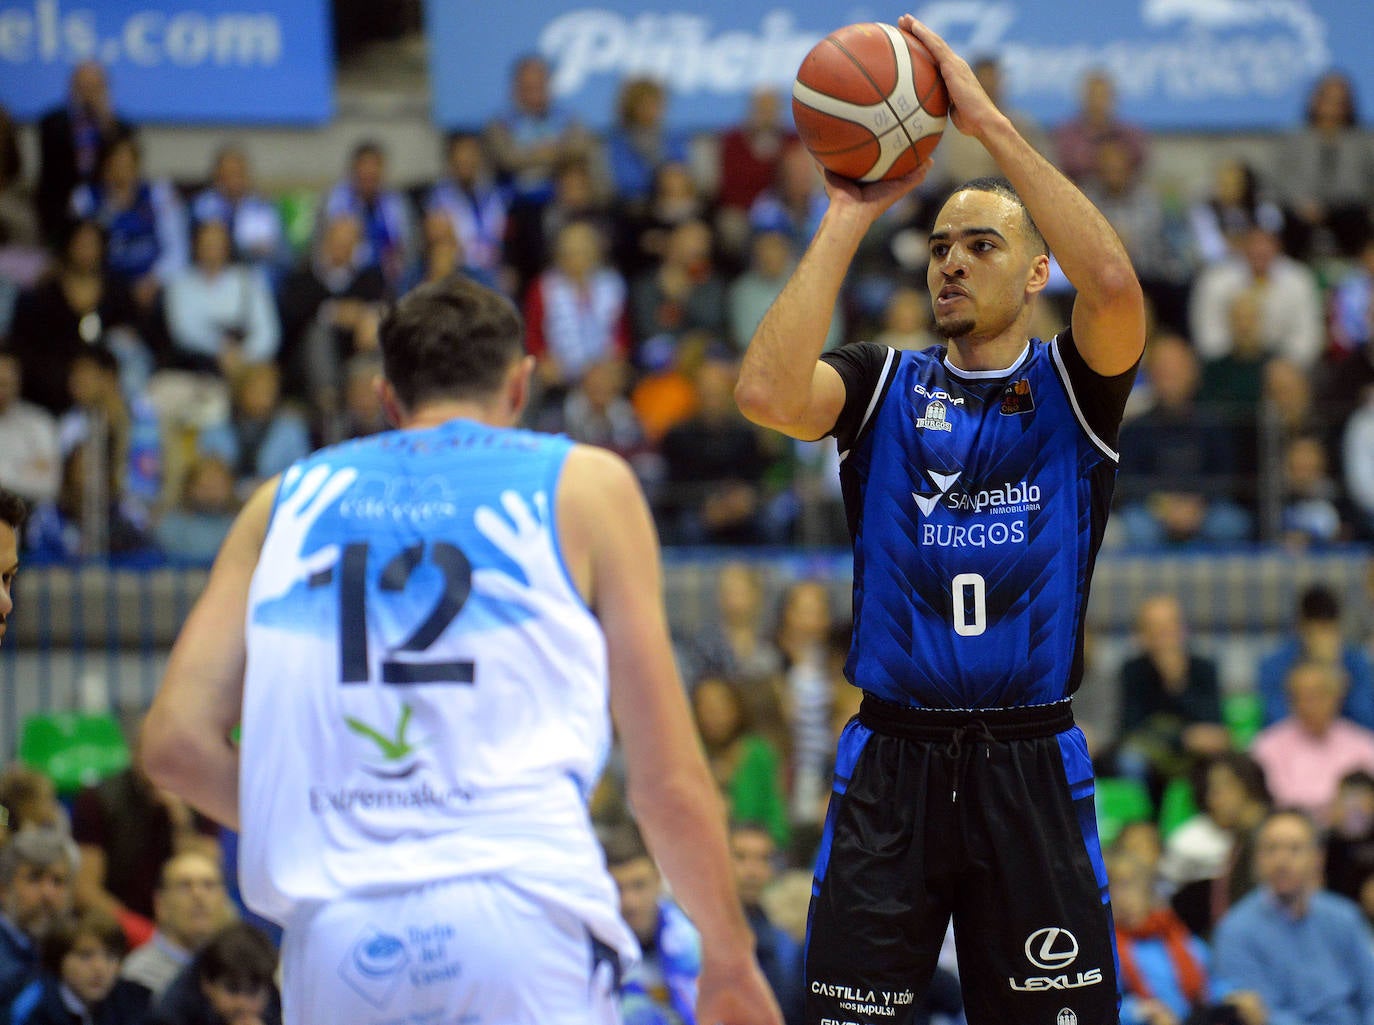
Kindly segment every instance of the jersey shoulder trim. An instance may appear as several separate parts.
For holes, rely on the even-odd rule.
[[[1082,409],[1069,372],[1060,350],[1060,336],[1056,335],[1051,341],[1048,346],[1056,373],[1063,385],[1076,419],[1087,437],[1094,446],[1115,463],[1119,463],[1120,458],[1119,453],[1108,444],[1094,431]]]
[[[839,460],[844,461],[857,443],[863,436],[872,419],[874,412],[885,394],[897,360],[898,350],[889,347],[880,371],[871,393],[870,399],[856,428],[850,446],[839,453]]]

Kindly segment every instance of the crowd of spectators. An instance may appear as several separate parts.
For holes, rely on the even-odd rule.
[[[32,505],[26,558],[143,554],[205,562],[250,489],[317,445],[385,429],[376,393],[378,320],[388,301],[414,285],[459,272],[503,290],[521,307],[540,372],[527,423],[622,453],[643,480],[667,543],[732,545],[845,540],[835,490],[805,480],[824,459],[746,424],[731,398],[738,358],[825,211],[824,185],[771,92],[755,94],[741,123],[713,141],[714,167],[667,125],[668,92],[651,80],[625,82],[611,131],[597,137],[553,101],[546,64],[528,57],[513,70],[508,110],[445,141],[442,178],[399,188],[378,143],[359,140],[338,182],[321,190],[310,237],[292,240],[277,204],[257,186],[246,151],[230,144],[207,156],[205,181],[171,183],[145,174],[136,131],[120,119],[99,65],[78,67],[67,98],[41,124],[39,173],[25,176],[9,117],[0,114],[0,477]],[[1110,75],[1086,75],[1079,114],[1048,132],[1017,111],[1015,121],[1101,205],[1133,253],[1155,317],[1126,426],[1111,542],[1152,547],[1268,540],[1303,549],[1374,538],[1374,141],[1359,123],[1348,81],[1334,74],[1318,82],[1302,125],[1278,140],[1272,168],[1224,158],[1191,197],[1164,196],[1150,177],[1151,137],[1118,117]],[[1318,915],[1320,939],[1356,937],[1374,915],[1374,671],[1367,648],[1347,638],[1336,598],[1318,588],[1303,596],[1291,634],[1256,667],[1257,737],[1230,722],[1216,662],[1193,646],[1179,601],[1161,594],[1140,603],[1134,651],[1116,667],[1087,666],[1082,717],[1100,775],[1140,788],[1149,811],[1108,839],[1128,1019],[1135,1022],[1326,1022],[1316,1004],[1334,999],[1374,1020],[1374,968],[1311,951],[1313,978],[1267,970],[1269,956],[1290,962],[1283,914]],[[17,1023],[279,1021],[271,943],[234,913],[215,829],[129,771],[63,802],[17,767],[0,784],[12,836],[0,850],[0,1003]],[[848,636],[828,582],[800,579],[770,600],[750,566],[731,562],[719,571],[715,618],[677,647],[704,749],[733,818],[732,849],[758,952],[790,1021],[797,1020],[808,867],[822,828],[836,739],[859,697],[841,673]],[[924,233],[946,187],[988,169],[984,153],[950,129],[929,182],[896,205],[866,241],[830,327],[830,347],[869,337],[904,349],[934,345],[923,281]],[[614,760],[594,807],[628,920],[649,956],[626,986],[628,1023],[691,1025],[689,992],[701,959],[691,926],[666,896],[624,805]],[[918,1019],[959,1014],[951,956]],[[1060,279],[1040,306],[1042,337],[1062,327],[1068,284]],[[996,60],[976,70],[994,96],[1001,90]]]
[[[207,154],[204,180],[172,182],[146,172],[136,129],[120,118],[101,66],[86,62],[72,73],[68,97],[41,121],[38,174],[25,175],[12,121],[0,113],[0,429],[7,481],[43,510],[29,539],[31,554],[63,557],[160,551],[175,558],[201,559],[233,503],[216,494],[225,465],[237,500],[311,447],[384,428],[373,390],[378,318],[388,301],[414,285],[459,272],[505,291],[525,312],[530,350],[542,360],[528,425],[611,447],[633,460],[670,544],[844,543],[837,489],[814,484],[826,461],[743,422],[729,396],[739,354],[812,235],[827,202],[817,167],[794,137],[777,93],[756,92],[739,124],[706,141],[671,129],[671,95],[655,80],[627,79],[606,132],[591,133],[553,98],[548,65],[530,56],[513,68],[506,109],[445,139],[440,178],[400,185],[380,143],[360,139],[335,183],[320,182],[311,231],[291,237],[279,204],[257,184],[247,150],[230,142]],[[1334,72],[1317,82],[1300,124],[1275,136],[1268,165],[1220,153],[1212,180],[1157,185],[1150,134],[1119,116],[1112,75],[1097,69],[1084,76],[1076,114],[1048,129],[1015,109],[1011,116],[1101,207],[1127,244],[1151,302],[1155,323],[1123,437],[1117,517],[1107,542],[1151,546],[1265,540],[1312,548],[1374,537],[1374,326],[1374,137],[1360,124],[1349,80]],[[830,325],[829,347],[867,338],[907,348],[934,344],[921,272],[925,230],[946,189],[989,168],[985,152],[950,127],[927,182],[893,208],[867,239]],[[75,381],[80,355],[114,363],[119,389],[92,400]],[[1070,285],[1055,273],[1036,327],[1046,337],[1063,325]],[[987,57],[975,69],[993,96],[1002,95],[999,64]]]

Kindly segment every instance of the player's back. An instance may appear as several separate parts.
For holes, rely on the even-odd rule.
[[[584,806],[610,746],[605,639],[564,569],[553,518],[559,476],[571,444],[564,439],[452,420],[439,427],[390,433],[324,450],[294,466],[283,478],[249,594],[240,800],[245,894],[255,909],[283,921],[299,908],[347,895],[379,893],[460,876],[513,872],[532,891],[550,894],[592,920],[614,912],[615,900]]]

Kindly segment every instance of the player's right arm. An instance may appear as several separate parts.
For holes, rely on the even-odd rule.
[[[862,186],[829,173],[825,174],[830,203],[816,234],[785,287],[758,326],[747,348],[734,397],[742,412],[751,421],[801,440],[817,440],[832,430],[845,402],[845,387],[838,373],[819,359],[845,275],[863,237],[880,215],[923,180],[931,165],[928,160],[904,178]]]
[[[655,529],[640,488],[625,461],[603,450],[579,446],[570,453],[560,480],[557,503],[558,531],[570,572],[598,618],[606,638],[609,662],[611,708],[627,763],[629,801],[649,847],[702,939],[703,965],[698,984],[698,1020],[729,1025],[781,1025],[781,1015],[754,958],[754,940],[735,887],[727,841],[725,809],[698,740],[672,654],[662,594],[662,572]]]

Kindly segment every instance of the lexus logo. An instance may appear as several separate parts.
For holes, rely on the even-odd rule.
[[[1024,948],[1027,958],[1035,967],[1049,971],[1061,969],[1073,963],[1079,952],[1077,940],[1071,932],[1059,927],[1046,927],[1036,931],[1028,937]]]

